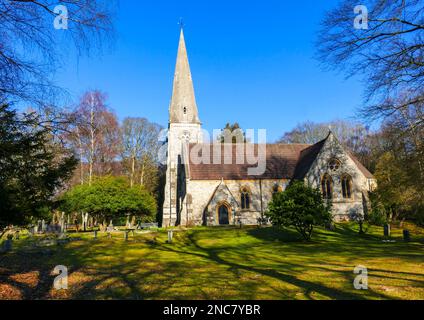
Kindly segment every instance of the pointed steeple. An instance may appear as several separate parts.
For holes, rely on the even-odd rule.
[[[175,71],[172,97],[169,110],[170,116],[170,123],[200,123],[195,97],[193,84],[184,37],[183,29],[181,28],[180,38]]]

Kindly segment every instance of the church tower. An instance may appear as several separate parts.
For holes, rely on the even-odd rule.
[[[174,77],[173,90],[169,111],[167,162],[166,183],[164,193],[164,198],[162,222],[163,227],[185,224],[184,217],[181,213],[184,199],[185,179],[182,168],[182,159],[183,149],[186,148],[188,143],[202,143],[201,127],[195,97],[193,84],[185,42],[183,29],[181,28],[179,44]]]

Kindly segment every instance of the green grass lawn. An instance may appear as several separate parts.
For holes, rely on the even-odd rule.
[[[125,242],[122,234],[116,234],[110,239],[101,234],[98,240],[93,240],[91,233],[70,235],[83,239],[58,246],[44,248],[34,247],[29,239],[20,240],[13,251],[0,257],[0,299],[237,299],[424,299],[424,234],[422,229],[415,228],[412,233],[412,242],[403,243],[400,229],[393,229],[392,238],[397,242],[383,243],[382,228],[371,227],[365,236],[359,236],[353,224],[339,224],[333,233],[317,227],[310,243],[303,242],[296,233],[290,230],[280,230],[270,227],[265,228],[247,227],[240,229],[232,227],[197,228],[175,232],[173,244],[166,243],[166,231],[159,231],[148,234],[137,234]],[[53,268],[57,265],[66,265],[69,270],[69,289],[57,291],[53,287]],[[353,286],[354,277],[353,268],[361,264],[368,268],[368,290],[356,290]]]

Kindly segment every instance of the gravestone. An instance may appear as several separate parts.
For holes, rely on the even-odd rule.
[[[389,224],[385,224],[384,227],[384,236],[386,237],[390,237],[390,226]]]
[[[409,230],[405,229],[403,231],[403,238],[405,242],[409,242],[410,240],[410,234]]]
[[[67,234],[63,232],[61,232],[60,234],[59,232],[58,239],[66,239],[67,238]]]
[[[94,230],[93,237],[95,239],[97,239],[97,230]]]
[[[42,221],[41,227],[41,231],[42,233],[46,232],[47,227],[44,218]]]
[[[37,231],[35,232],[40,233],[42,232],[42,221],[40,220],[38,220],[37,227]]]
[[[113,226],[108,226],[106,229],[107,235],[108,233],[108,238],[111,238],[111,233],[113,230]]]
[[[57,245],[57,240],[55,239],[45,239],[38,241],[37,245],[40,247],[48,247]]]
[[[88,226],[88,213],[82,213],[82,222],[83,230],[86,231]]]
[[[62,212],[60,220],[60,232],[63,233],[66,231],[65,226],[65,214],[66,213]]]
[[[168,241],[166,242],[171,243],[172,243],[173,235],[173,230],[172,229],[168,231]]]
[[[128,240],[128,236],[129,232],[130,231],[126,230],[125,229],[124,236],[125,241],[127,241]]]
[[[12,250],[13,241],[12,239],[8,239],[4,241],[3,246],[3,252],[8,252]]]

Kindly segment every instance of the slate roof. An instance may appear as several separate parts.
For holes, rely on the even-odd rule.
[[[193,163],[191,158],[189,163],[190,177],[193,180],[219,180],[217,179],[234,180],[261,179],[291,179],[294,175],[295,170],[302,150],[309,147],[309,145],[303,144],[266,144],[266,169],[264,174],[258,176],[252,175],[248,175],[248,168],[254,168],[258,164],[248,164],[246,160],[243,164],[236,164],[237,155],[242,156],[246,159],[246,148],[237,148],[237,144],[223,144],[221,147],[221,160],[219,164],[213,164],[213,146],[205,143],[204,148],[209,148],[210,152],[210,164],[201,163],[197,164]],[[254,143],[254,156],[258,155],[258,145]],[[190,144],[189,150],[191,153],[196,144]],[[231,157],[229,152],[225,152],[226,145],[231,152]],[[225,165],[225,161],[229,163]]]
[[[327,140],[325,139],[313,145],[310,145],[306,148],[301,151],[295,171],[293,177],[295,179],[303,179],[306,174],[309,170],[325,142]]]
[[[214,149],[213,145],[209,144],[200,145],[194,144],[189,144],[189,152],[193,153],[204,148],[204,150],[209,150],[210,156],[209,155],[210,163],[194,163],[191,158],[189,161],[189,175],[191,180],[244,180],[267,179],[303,179],[319,153],[326,140],[325,139],[313,145],[305,144],[266,144],[266,171],[261,175],[248,175],[248,168],[254,168],[258,164],[248,164],[246,160],[241,164],[237,164],[237,155],[246,159],[246,148],[237,148],[237,144],[221,144],[221,160],[218,165],[213,163],[213,155]],[[349,155],[358,167],[359,170],[368,178],[373,178],[372,174],[348,151]],[[258,151],[258,144],[254,144],[254,156],[257,157]],[[199,156],[201,155],[202,151],[200,151]]]
[[[358,167],[359,170],[364,174],[366,178],[371,179],[375,178],[374,177],[365,166],[364,167],[355,156],[349,151],[347,151],[347,152],[352,159]]]

